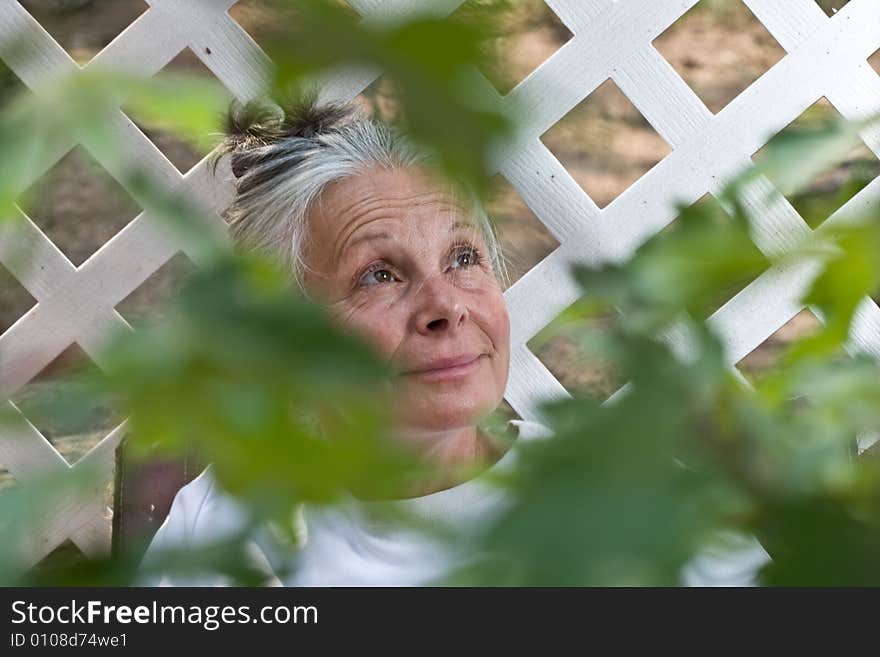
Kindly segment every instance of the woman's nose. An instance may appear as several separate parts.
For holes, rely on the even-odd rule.
[[[415,327],[418,332],[428,335],[457,330],[467,319],[468,311],[460,290],[442,275],[437,275],[426,278],[417,291],[416,296],[416,309],[414,316]]]

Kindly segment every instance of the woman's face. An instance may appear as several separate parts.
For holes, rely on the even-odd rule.
[[[474,425],[502,401],[509,368],[509,319],[501,288],[488,262],[486,246],[474,219],[464,206],[457,204],[449,189],[421,169],[388,170],[376,167],[327,187],[309,215],[309,244],[305,255],[309,270],[303,278],[306,289],[329,307],[336,318],[375,345],[395,372],[394,393],[396,418],[401,428],[417,432],[443,431]]]

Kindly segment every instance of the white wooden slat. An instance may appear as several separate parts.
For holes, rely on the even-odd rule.
[[[639,244],[646,233],[653,234],[674,218],[670,201],[675,198],[685,203],[697,201],[720,177],[731,177],[740,170],[743,156],[749,156],[823,94],[821,82],[835,79],[839,74],[833,66],[817,71],[805,50],[801,57],[791,56],[781,62],[723,110],[712,123],[712,133],[700,133],[675,150],[640,180],[638,184],[613,201],[603,212],[609,219],[624,222],[647,217],[652,221],[645,231],[637,229],[628,238]],[[780,98],[770,90],[782,87],[788,92],[788,85],[782,85],[779,78],[796,77],[801,88],[808,89],[797,94],[787,92]],[[815,44],[824,54],[832,47],[822,41]],[[862,49],[867,57],[870,52],[869,41],[866,37]],[[877,35],[872,30],[870,36],[880,42],[880,28]],[[568,243],[582,243],[586,241],[578,238]],[[773,99],[771,106],[765,107],[768,97]],[[746,94],[751,105],[741,101]]]
[[[209,22],[232,7],[239,0],[146,0],[153,11],[161,12],[169,17],[169,23],[182,30],[190,30],[205,22]]]
[[[51,292],[56,280],[72,274],[75,270],[74,266],[59,248],[36,226],[32,220],[19,210],[18,215],[5,221],[0,221],[0,261],[18,280],[29,293],[38,301]]]
[[[726,347],[730,364],[736,363],[762,343],[780,327],[804,308],[800,300],[805,295],[811,282],[821,269],[819,263],[806,261],[792,265],[772,267],[727,302],[710,317],[709,322],[720,336]],[[880,209],[880,177],[871,183],[819,227],[819,232],[865,217],[866,213]]]
[[[628,58],[631,51],[658,36],[698,0],[658,0],[651,3],[618,2],[605,14],[589,25],[528,76],[506,97],[521,127],[520,136],[524,142],[544,133],[612,74],[615,64]]]
[[[349,0],[349,4],[369,22],[376,22],[397,21],[414,17],[420,15],[438,17],[444,17],[455,11],[466,0],[432,0],[428,2],[421,0]]]
[[[142,214],[78,270],[72,270],[68,263],[38,229],[29,236],[31,249],[39,249],[48,254],[56,277],[53,299],[41,298],[37,307],[0,340],[0,369],[3,393],[8,394],[44,366],[41,360],[50,359],[74,339],[78,339],[93,357],[100,360],[98,346],[109,325],[114,325],[99,308],[87,326],[71,327],[78,330],[45,331],[54,323],[70,325],[70,320],[78,315],[74,310],[78,301],[87,301],[89,297],[97,297],[105,304],[115,302],[106,295],[94,294],[87,284],[90,274],[99,273],[94,279],[102,292],[106,292],[107,279],[118,281],[119,258],[126,250],[126,237],[139,236],[133,242],[142,247],[150,241],[142,238],[152,227]],[[109,538],[106,520],[102,514],[103,497],[96,494],[89,499],[73,500],[63,509],[55,511],[54,518],[47,518],[46,528],[27,551],[30,558],[36,561],[70,535],[88,555],[104,548]],[[20,31],[23,25],[39,38],[46,40],[51,44],[44,48],[56,58],[54,68],[47,65],[44,58],[28,58],[16,71],[38,90],[40,84],[48,84],[50,77],[72,72],[75,65],[48,35],[25,14],[3,13],[0,18],[5,19],[5,27]],[[160,180],[162,185],[168,189],[178,186],[179,175],[151,143],[146,145],[137,129],[119,112],[114,129],[129,145],[125,152],[136,156],[139,163],[150,163],[153,177]],[[194,190],[203,206],[220,208],[222,203],[229,200],[229,194],[216,194],[216,181],[207,181],[203,174],[207,168],[203,161],[191,181],[199,188]],[[151,237],[158,238],[158,247],[146,250],[160,256],[145,270],[143,257],[139,262],[130,261],[139,275],[123,277],[129,285],[121,287],[126,293],[142,282],[133,278],[145,278],[144,272],[152,273],[165,259],[168,250],[167,236],[159,236],[155,232]],[[256,77],[252,71],[239,72],[216,70],[228,85],[245,80],[253,81]],[[164,61],[156,58],[138,58],[139,67],[130,67],[129,71],[144,71],[143,62],[150,61],[155,71],[174,55],[170,53]],[[102,161],[103,165],[120,179],[125,179],[117,174],[125,167],[126,162],[110,162]],[[42,298],[50,295],[50,285],[45,277],[38,281]],[[111,45],[110,54],[124,41],[124,33]],[[157,21],[155,10],[152,14],[139,25]],[[91,64],[105,66],[107,61],[99,56]],[[105,472],[112,472],[112,460],[103,464]],[[102,265],[111,264],[116,271],[101,269]],[[72,291],[74,297],[65,299],[66,303],[57,303]],[[137,37],[139,27],[134,27],[129,34]],[[234,38],[228,33],[223,35],[227,41],[234,42]],[[110,314],[127,326],[112,309]],[[40,443],[30,439],[31,450]],[[101,450],[96,448],[89,456],[100,454]],[[28,346],[21,338],[29,334]],[[132,62],[121,59],[121,67]],[[51,447],[43,441],[44,446],[54,453]],[[29,332],[35,323],[37,332]],[[11,250],[7,240],[5,249]],[[66,144],[63,153],[70,148]],[[240,84],[237,91],[242,95]],[[234,62],[226,68],[235,67]],[[16,344],[17,337],[22,344]]]
[[[182,247],[186,249],[191,245],[175,243],[162,221],[143,212],[85,262],[74,274],[58,282],[50,296],[39,298],[41,302],[0,337],[0,397],[10,395],[35,375],[71,343],[78,339],[89,355],[96,358],[98,354],[92,352],[91,345],[103,343],[109,321],[100,311],[109,311],[143,282]],[[230,201],[232,191],[228,183],[217,188],[206,159],[187,174],[181,191],[204,208],[218,210]],[[193,247],[186,252],[198,265],[199,252]],[[220,166],[217,171],[222,181],[229,166]],[[94,307],[94,314],[81,313],[82,308]],[[217,228],[205,227],[215,232],[223,222],[217,217]]]
[[[55,80],[67,74],[71,65],[77,66],[71,57],[27,11],[15,0],[0,0],[0,54],[8,67],[32,90],[39,91]]]
[[[830,81],[825,95],[846,119],[857,121],[875,117],[880,111],[880,78],[867,64],[859,61],[861,53],[858,49],[853,56],[857,61],[856,66],[846,69],[849,74]],[[848,348],[851,353],[863,352],[876,356],[880,355],[880,310],[872,299],[865,298],[857,309],[852,323]],[[880,125],[875,124],[865,128],[860,135],[876,155],[880,156]],[[802,12],[811,14],[811,20],[816,24],[826,19],[812,2],[801,2],[798,8]],[[786,29],[783,24],[765,24],[778,39],[782,30]],[[834,21],[852,20],[848,13],[857,9],[853,7],[833,17]],[[867,10],[866,17],[874,20],[875,26],[880,20],[880,8],[874,6],[873,18]],[[833,223],[830,219],[827,224]]]
[[[320,89],[319,102],[344,102],[354,98],[381,76],[382,69],[378,67],[366,65],[362,66],[349,66],[338,68],[319,78],[317,83]]]
[[[367,15],[376,14],[383,10],[381,9],[385,3],[385,0],[349,0],[349,5],[355,10],[362,15]]]
[[[621,65],[613,75],[612,79],[662,138],[673,148],[685,142],[695,134],[706,129],[713,116],[696,94],[687,86],[674,69],[650,44],[646,44]]]
[[[508,298],[514,299],[519,298],[527,299],[530,298],[545,298],[541,295],[551,293],[554,300],[553,304],[554,308],[565,308],[576,299],[576,292],[572,292],[573,285],[568,287],[570,294],[566,299],[565,295],[552,294],[552,292],[563,292],[565,288],[556,287],[553,285],[534,285],[535,281],[543,280],[533,277],[525,277],[517,284],[520,286],[526,286],[532,284],[530,288],[521,294],[517,294],[516,285],[512,289],[508,291]],[[564,258],[562,253],[556,254],[555,252],[553,260],[549,258],[540,264],[538,268],[542,269],[553,266],[555,271],[547,272],[553,276],[552,280],[556,283],[563,274],[561,270],[570,259]],[[529,321],[530,325],[534,327],[541,322],[532,316],[527,320],[523,320],[520,315],[520,319],[515,319],[511,334],[528,339],[533,334],[534,328],[530,330],[519,330],[518,322]],[[571,240],[563,245],[563,248],[570,244],[574,243],[580,245],[593,242],[589,238],[593,236],[581,235],[575,240]],[[794,215],[788,214],[787,220],[783,220],[783,225],[787,228],[792,226],[796,226],[796,212]],[[749,132],[748,127],[744,126],[738,130],[728,129],[731,134],[741,135]],[[643,235],[645,238],[663,226],[655,226],[650,230],[645,230]],[[634,217],[638,216],[634,209],[627,208],[626,217]],[[801,59],[805,62],[803,65],[805,74],[809,68],[806,55],[801,55]],[[712,188],[711,181],[705,181],[706,185],[699,185],[698,188],[707,189]],[[774,97],[772,93],[766,93],[757,98],[763,102],[764,98]],[[701,165],[705,164],[711,170],[713,162],[707,158],[705,162],[700,162]],[[731,169],[734,174],[737,170],[737,163],[731,162]],[[784,236],[788,231],[777,231],[776,238]],[[810,97],[802,101],[804,108],[810,104]],[[633,241],[636,245],[641,242],[640,236],[638,234]],[[606,209],[606,213],[618,214],[610,207]],[[698,199],[699,191],[690,198],[691,201]],[[800,108],[796,107],[794,117],[803,110]],[[768,137],[774,133],[771,131],[763,131]],[[784,118],[783,121],[777,121],[780,129],[784,124]],[[870,46],[860,52],[870,53]],[[768,244],[764,244],[765,248],[769,248],[772,243],[769,239]],[[786,205],[788,203],[780,198],[779,203]],[[541,317],[545,321],[549,321],[552,317]],[[683,194],[676,194],[675,198],[681,198]],[[644,200],[642,196],[643,205],[649,205]],[[712,179],[717,180],[720,176],[716,175]],[[717,147],[717,142],[711,145]],[[769,80],[764,84],[770,85]],[[759,144],[755,144],[756,151]],[[829,77],[834,80],[834,75]],[[815,47],[823,47],[823,44]],[[694,138],[699,140],[700,136]],[[696,167],[692,167],[692,172],[695,168]],[[875,35],[875,43],[877,39]]]
[[[53,143],[45,145],[45,149],[38,153],[30,154],[33,159],[29,166],[24,167],[23,171],[18,171],[20,187],[22,191],[26,190],[38,180],[47,171],[56,164],[76,146],[76,141],[71,137],[67,139],[61,137]]]
[[[558,241],[562,242],[580,231],[587,220],[598,217],[599,209],[563,166],[542,142],[538,141],[527,148],[520,150],[517,157],[511,158],[502,166],[500,172],[517,190],[524,201]]]
[[[861,353],[880,358],[880,309],[874,300],[865,296],[857,307],[850,327],[849,340],[845,346],[850,353]]]
[[[738,363],[804,308],[799,300],[806,292],[810,283],[820,269],[815,264],[805,263],[798,266],[772,267],[722,306],[709,318],[708,323],[716,332],[724,344],[730,364]]]
[[[817,229],[822,230],[832,226],[845,225],[862,220],[868,217],[875,216],[880,210],[880,178],[875,178],[840,208],[836,211]]]
[[[571,397],[565,389],[553,376],[542,362],[523,345],[518,348],[511,349],[510,356],[511,371],[505,393],[505,397],[515,411],[524,419],[539,422],[546,422],[539,408],[540,403]]]
[[[389,19],[397,20],[415,11],[422,12],[435,17],[442,17],[451,13],[462,4],[465,0],[439,0],[432,3],[424,3],[417,0],[350,0],[349,5],[363,16],[366,24],[385,21]],[[318,98],[319,102],[347,101],[354,98],[372,84],[382,73],[381,68],[370,65],[348,65],[329,72],[318,77],[317,84],[320,90]]]
[[[114,244],[123,245],[112,248],[105,247],[80,267],[75,274],[59,282],[52,295],[45,298],[0,337],[0,397],[11,395],[41,370],[68,346],[82,335],[88,335],[95,325],[105,327],[104,320],[88,312],[91,307],[114,307],[174,254],[178,248],[168,240],[167,232],[147,215],[142,214],[114,237]]]
[[[118,110],[109,115],[105,130],[120,148],[108,156],[101,144],[93,144],[88,140],[81,142],[101,166],[123,186],[136,202],[143,206],[150,199],[141,197],[138,187],[132,187],[129,181],[133,171],[137,171],[149,178],[158,189],[170,190],[178,185],[182,177],[180,173],[151,140],[121,111]]]
[[[774,37],[783,49],[789,52],[795,49],[813,32],[822,27],[827,18],[817,3],[812,0],[795,0],[784,2],[777,0],[742,0],[750,10]]]
[[[522,346],[548,324],[554,318],[580,297],[580,287],[568,273],[572,261],[565,258],[568,254],[560,247],[526,273],[504,293],[511,320],[511,350]],[[583,260],[589,264],[598,263],[604,254],[599,243],[594,243],[595,250],[583,256]],[[593,256],[593,263],[588,262],[589,256]]]
[[[187,44],[189,35],[174,28],[173,16],[157,11],[147,10],[95,56],[89,63],[88,67],[108,68],[121,73],[147,77],[156,74],[171,61]]]
[[[64,529],[56,532],[52,540],[56,540],[60,544],[69,535],[76,545],[89,557],[107,556],[110,552],[111,538],[111,513],[106,504],[108,486],[112,483],[115,461],[115,451],[127,430],[127,420],[122,422],[76,463],[73,467],[86,467],[99,473],[97,485],[92,491],[86,491],[81,497],[80,507],[82,510],[72,530]]]
[[[765,176],[759,175],[752,181],[741,187],[739,199],[751,217],[759,217],[759,221],[753,221],[751,228],[752,239],[760,250],[772,260],[792,250],[810,231],[809,227],[787,199],[779,192]],[[733,172],[717,179],[717,184],[710,189],[713,194],[720,195],[725,185],[734,181],[739,173],[744,173],[749,164],[744,162],[740,172]],[[727,211],[732,213],[734,209],[726,207]]]
[[[106,501],[95,496],[84,510],[82,524],[76,529],[70,531],[70,538],[86,557],[94,559],[106,558],[110,553],[110,547],[112,543],[112,509],[106,505]],[[113,465],[111,461],[109,468],[111,473]],[[67,533],[67,528],[60,533]],[[109,478],[106,485],[110,485]]]
[[[12,401],[5,401],[4,420],[0,426],[0,461],[21,485],[26,485],[32,481],[59,471],[64,471],[69,467],[67,462],[40,432],[25,417]]]
[[[79,486],[57,501],[57,505],[47,510],[45,515],[35,519],[37,524],[35,532],[27,536],[21,536],[22,542],[19,546],[20,565],[24,569],[37,563],[68,538],[72,538],[83,551],[90,555],[106,554],[110,543],[110,531],[105,519],[103,527],[109,530],[102,532],[101,520],[105,514],[105,503],[107,488],[112,478],[113,468],[113,453],[124,430],[122,424],[76,463],[75,468],[88,468],[87,472],[98,474],[83,485]]]
[[[240,101],[245,102],[266,93],[271,77],[272,62],[253,40],[231,17],[224,13],[218,16],[212,24],[199,25],[189,43],[191,49],[199,58],[224,84]]]
[[[578,33],[588,28],[589,24],[609,10],[615,0],[545,0],[546,3],[572,33]]]
[[[850,75],[844,76],[827,90],[826,97],[845,119],[855,122],[868,122],[858,134],[873,153],[880,159],[880,123],[877,119],[880,115],[880,77],[867,62],[859,64]]]
[[[674,217],[674,213],[670,211],[669,203],[662,201],[656,204],[644,198],[644,192],[638,196],[632,195],[631,198],[641,201],[641,207],[625,207],[617,212],[610,206],[606,210],[607,214],[618,215],[613,217],[608,217],[606,221],[624,220],[646,215],[657,219],[657,224],[653,226],[636,226],[637,233],[631,236],[629,241],[633,244],[632,250],[642,241],[659,229]],[[559,287],[551,287],[543,285],[535,286],[536,281],[547,280],[546,277],[539,279],[535,277],[525,277],[513,288],[531,285],[528,289],[517,295],[517,289],[508,290],[508,298],[545,298],[546,294],[551,294],[554,301],[553,308],[558,309],[565,308],[576,300],[576,293],[572,292],[575,286]],[[546,323],[552,319],[541,312],[540,320],[533,315],[528,316],[528,321],[518,314],[513,318],[512,334],[526,339],[535,333],[535,324]],[[725,175],[720,171],[715,175],[709,174],[712,179],[700,181],[704,184],[690,185],[694,191],[689,194],[684,193],[682,189],[672,189],[672,193],[666,195],[671,198],[692,202],[701,196],[703,191],[712,187],[712,183],[718,184],[717,180]],[[709,157],[693,158],[700,160],[698,166],[691,166],[687,173],[692,174],[698,171],[707,172],[717,165],[712,156],[716,161],[719,150],[718,144],[709,141],[714,151]],[[562,277],[566,275],[559,265],[569,262],[572,258],[566,258],[560,253],[558,258],[551,260],[547,260],[538,266],[542,269],[556,264],[555,270],[547,273],[555,283]],[[567,242],[562,246],[575,245],[594,244],[593,234],[585,234]],[[737,137],[749,131],[745,125],[736,129],[728,129],[728,133]],[[774,231],[771,225],[770,230],[770,237],[781,237],[789,231]],[[795,224],[795,217],[788,214],[789,221],[784,221],[784,226],[788,227]],[[772,97],[773,93],[765,93],[757,99],[762,102],[764,98]],[[532,328],[519,327],[519,323],[529,321]],[[776,240],[768,240],[764,245],[765,249],[770,249],[772,244]],[[732,165],[733,172],[727,176],[732,177],[737,170],[737,165],[734,161]],[[714,135],[698,135],[695,139],[706,138]],[[669,188],[658,185],[658,191],[665,191]],[[784,205],[788,203],[782,199],[778,199],[778,203]],[[570,296],[559,296],[563,295],[568,289]],[[686,177],[685,179],[694,182],[693,178]],[[810,104],[808,99],[803,104]],[[806,63],[804,69],[810,68]],[[772,130],[764,133],[772,134]],[[755,150],[760,146],[755,144]],[[781,210],[784,216],[786,211]],[[585,257],[584,261],[589,262]]]
[[[49,476],[66,473],[70,467],[66,461],[35,427],[24,417],[12,402],[7,400],[6,404],[10,412],[0,428],[0,460],[20,485],[26,486],[44,480]],[[38,551],[30,557],[27,565],[33,564],[69,537],[89,556],[105,555],[109,547],[109,530],[104,511],[106,505],[104,496],[84,495],[81,500],[84,516],[89,519],[80,527],[68,532],[67,519],[59,530],[57,522],[47,518],[43,524],[44,532]],[[101,455],[105,462],[102,471],[112,472],[112,449],[120,434],[116,432],[104,439],[105,446],[95,455]],[[106,464],[108,451],[110,455],[110,462]]]

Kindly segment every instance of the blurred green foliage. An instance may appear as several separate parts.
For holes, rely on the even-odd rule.
[[[284,273],[259,260],[235,255],[199,271],[184,289],[174,312],[155,329],[124,336],[113,352],[109,378],[131,416],[133,435],[150,437],[149,453],[180,453],[191,447],[213,464],[214,473],[227,489],[276,517],[286,518],[301,501],[328,503],[337,500],[343,490],[355,490],[365,497],[385,497],[399,492],[408,474],[405,459],[382,440],[389,394],[384,366],[360,341],[337,328],[319,307],[297,298]]]
[[[830,358],[829,346],[840,347],[844,339],[833,320],[816,336],[795,345],[767,378],[753,388],[732,373],[721,343],[703,320],[694,319],[716,285],[752,273],[748,249],[742,247],[748,225],[731,223],[727,242],[739,255],[715,251],[707,258],[701,250],[716,243],[704,237],[705,223],[687,223],[648,242],[624,265],[577,271],[586,295],[557,330],[568,332],[587,349],[610,360],[629,383],[620,396],[604,404],[582,397],[546,407],[555,440],[527,445],[529,455],[511,485],[517,502],[490,535],[474,568],[458,573],[454,581],[485,584],[550,585],[675,585],[684,567],[721,532],[733,530],[758,537],[773,560],[759,575],[766,584],[870,585],[880,581],[880,568],[873,559],[880,534],[877,495],[880,490],[880,462],[856,457],[856,437],[877,431],[880,420],[880,386],[874,357]],[[831,317],[840,302],[820,294],[840,284],[830,266],[816,280],[808,298]],[[577,318],[606,312],[610,306],[617,312],[612,328],[599,334],[579,328]],[[661,338],[672,324],[685,328],[690,348],[684,358]],[[865,239],[878,231],[873,221],[851,229]],[[852,280],[862,296],[873,290],[871,279]],[[655,279],[674,282],[674,295],[667,286],[644,284]],[[880,262],[875,251],[870,266],[876,275]],[[675,273],[686,272],[684,284]]]
[[[392,15],[378,19],[359,21],[351,11],[335,3],[318,0],[273,0],[270,4],[277,13],[277,29],[267,32],[262,44],[276,65],[274,85],[279,94],[316,83],[318,73],[324,74],[345,67],[376,70],[393,83],[402,110],[397,121],[409,135],[437,154],[446,173],[454,179],[463,179],[483,195],[489,190],[488,154],[511,136],[512,126],[496,92],[480,79],[476,69],[492,67],[484,44],[495,34],[491,18],[506,7],[506,1],[485,4],[447,19],[432,10],[412,13],[403,20]]]
[[[775,265],[788,266],[809,259],[823,264],[805,299],[827,320],[821,332],[787,350],[772,373],[752,387],[737,375],[706,319],[717,308],[719,291],[733,290],[763,273],[769,260],[754,247],[751,218],[739,196],[751,173],[713,203],[684,207],[677,225],[650,239],[625,263],[574,272],[585,294],[541,340],[559,331],[615,365],[629,385],[609,403],[579,396],[544,408],[554,438],[525,446],[517,467],[504,482],[513,503],[487,534],[471,565],[449,575],[455,584],[668,585],[679,583],[682,569],[723,530],[756,535],[773,558],[759,576],[765,584],[880,584],[880,461],[856,457],[856,439],[880,431],[880,379],[874,357],[856,354],[842,358],[857,303],[877,292],[880,275],[880,231],[875,210],[847,222],[823,227]],[[117,163],[128,190],[202,249],[201,267],[160,326],[120,336],[107,351],[106,373],[70,390],[72,401],[110,390],[130,422],[131,445],[146,457],[195,449],[214,469],[218,480],[253,512],[248,530],[269,519],[289,528],[289,517],[302,502],[333,503],[348,490],[364,498],[392,497],[431,473],[387,442],[387,373],[381,360],[290,287],[289,276],[257,258],[234,255],[223,240],[208,239],[204,216],[157,188],[148,174],[126,159],[108,128],[107,114],[124,101],[179,133],[197,138],[216,129],[218,89],[184,77],[163,85],[97,72],[66,79],[43,95],[18,99],[4,106],[0,123],[0,219],[14,220],[16,198],[58,144],[81,139],[103,163]],[[485,54],[479,43],[489,31],[424,15],[404,21],[359,22],[333,4],[281,3],[279,11],[295,11],[266,42],[277,65],[274,94],[284,93],[342,65],[381,66],[400,88],[407,130],[439,153],[449,172],[484,187],[487,156],[510,127],[471,72]],[[131,554],[34,570],[21,577],[16,569],[22,540],[38,529],[38,518],[91,476],[85,467],[69,474],[0,494],[0,581],[30,584],[126,584],[134,581],[139,561]],[[783,194],[796,193],[816,172],[844,156],[863,127],[835,122],[772,144],[760,171],[774,175]],[[221,544],[167,556],[150,567],[162,572],[217,571],[247,585],[261,580],[243,564],[245,531]],[[579,319],[611,311],[616,319],[607,332],[586,331]],[[688,336],[689,349],[683,354],[664,339],[674,331]]]

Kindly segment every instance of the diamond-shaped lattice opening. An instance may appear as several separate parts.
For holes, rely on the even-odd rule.
[[[196,76],[217,87],[218,93],[211,96],[219,98],[217,104],[210,108],[216,119],[216,124],[212,131],[202,135],[183,135],[169,127],[169,122],[160,116],[143,116],[143,111],[124,104],[122,108],[125,113],[146,135],[181,173],[185,173],[207,155],[222,141],[224,120],[233,97],[206,66],[189,48],[185,48],[154,77],[156,84],[162,86],[175,84],[174,77],[179,75]]]
[[[848,4],[849,0],[814,0],[825,12],[829,16],[833,16],[838,11]]]
[[[79,64],[85,64],[150,7],[144,0],[115,0],[109,1],[79,0],[18,0]]]
[[[0,464],[0,493],[5,490],[17,486],[18,484],[15,478],[6,468],[1,462]]]
[[[162,321],[166,313],[169,303],[173,301],[195,268],[193,264],[182,252],[178,252],[143,282],[139,287],[116,306],[116,310],[135,328],[152,326]]]
[[[880,161],[862,141],[857,139],[852,148],[841,161],[818,173],[803,188],[787,194],[787,199],[813,229],[820,224],[880,174]],[[759,166],[765,163],[766,175],[774,184],[778,184],[782,173],[769,164],[768,155],[775,149],[804,137],[820,134],[835,122],[843,119],[824,96],[776,135],[761,149],[754,154],[752,159]]]
[[[782,326],[751,352],[735,365],[751,383],[757,383],[779,363],[783,350],[795,342],[816,333],[821,327],[821,322],[811,310],[805,308]]]
[[[240,0],[229,7],[228,14],[258,43],[263,44],[269,38],[278,37],[280,29],[282,35],[291,36],[291,28],[297,29],[301,22],[298,18],[301,12],[308,10],[307,3],[289,2],[281,3],[262,0]],[[322,4],[337,6],[347,13],[355,21],[359,20],[360,14],[354,10],[346,0],[322,0]]]
[[[482,71],[502,95],[506,94],[563,46],[574,36],[543,0],[523,0],[511,3],[496,3],[477,0],[468,0],[450,16],[450,20],[458,20],[477,25],[486,37],[482,44],[485,60]]]
[[[42,577],[50,576],[58,572],[65,573],[75,573],[87,559],[80,549],[68,538],[60,544],[44,558],[30,569],[26,575],[27,578],[34,578],[38,580]]]
[[[91,449],[122,421],[117,402],[106,392],[108,388],[105,376],[78,345],[73,344],[59,355],[27,384],[17,391],[11,398],[22,413],[56,448],[71,465]]]
[[[608,333],[619,316],[616,310],[588,308],[585,301],[581,300],[571,305],[528,342],[527,346],[565,388],[570,394],[605,400],[625,383],[615,366],[602,352],[601,336]]]
[[[737,254],[727,252],[727,256],[736,255],[736,270],[729,272],[728,282],[720,288],[701,310],[701,314],[695,319],[706,319],[723,306],[771,266],[770,262],[750,240]],[[683,210],[681,214],[688,213],[693,221],[704,221],[719,227],[733,222],[732,218],[712,195],[708,193]],[[682,214],[661,230],[659,236],[671,235],[682,229]]]
[[[260,44],[262,35],[268,31],[276,30],[278,26],[278,19],[268,2],[238,2],[228,9],[228,14]]]
[[[766,29],[741,0],[725,0],[713,2],[703,0],[688,11],[654,41],[654,45],[703,101],[712,112],[717,113],[764,73],[785,56],[785,52]]]
[[[36,301],[10,272],[4,266],[0,265],[0,336],[22,316],[35,305]]]
[[[880,73],[880,48],[875,53],[868,58],[868,62],[879,75]]]
[[[398,123],[402,115],[401,95],[398,87],[392,79],[386,76],[380,76],[358,95],[355,100],[363,106],[370,116],[390,124]]]
[[[494,223],[507,269],[510,284],[512,284],[560,245],[540,220],[535,216],[516,191],[499,173],[493,179],[487,209],[489,215]]]
[[[21,196],[18,203],[26,213],[68,257],[77,267],[142,211],[128,195],[124,188],[98,164],[84,148],[76,147],[63,158]]]
[[[657,133],[611,79],[601,85],[544,134],[541,139],[600,208],[606,206],[671,152],[671,148]]]

